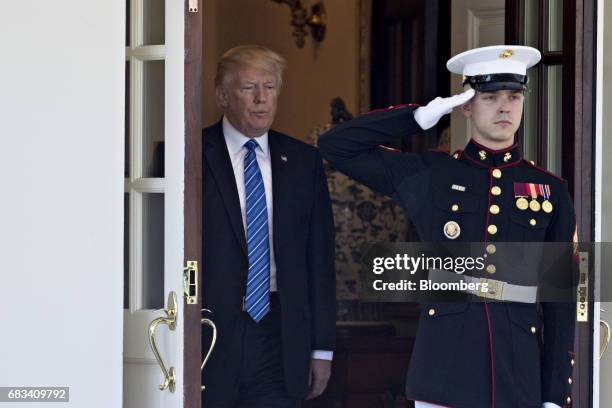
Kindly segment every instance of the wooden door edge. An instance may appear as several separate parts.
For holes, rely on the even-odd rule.
[[[185,117],[185,158],[184,169],[185,175],[184,228],[184,261],[198,261],[199,269],[198,296],[196,304],[187,304],[184,299],[184,352],[183,356],[184,378],[183,386],[184,400],[184,408],[201,408],[201,361],[202,357],[201,334],[201,325],[202,291],[202,219],[202,140],[202,43],[203,13],[201,0],[197,12],[189,12],[189,0],[185,0],[185,24],[184,95]]]

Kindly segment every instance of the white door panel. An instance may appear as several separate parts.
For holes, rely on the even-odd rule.
[[[124,391],[123,404],[124,408],[178,408],[183,406],[182,388],[183,342],[182,275],[183,271],[184,133],[184,2],[169,0],[130,0],[130,36],[125,58],[129,65],[129,173],[125,180],[125,193],[129,195],[129,278],[129,299],[124,310]],[[166,369],[176,369],[176,382],[173,393],[169,388],[159,390],[165,379],[149,344],[149,324],[157,317],[166,316],[164,312],[154,310],[166,307],[169,292],[176,293],[178,302],[177,327],[170,331],[167,325],[159,324],[155,334],[155,341]]]

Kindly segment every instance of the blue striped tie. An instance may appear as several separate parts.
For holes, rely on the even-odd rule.
[[[262,176],[257,162],[255,149],[258,145],[255,139],[251,139],[244,144],[247,150],[244,162],[244,172],[246,203],[246,230],[249,267],[248,271],[246,293],[244,304],[245,309],[255,322],[259,322],[270,310],[269,292],[270,288],[269,263],[269,242],[268,219],[265,191]]]

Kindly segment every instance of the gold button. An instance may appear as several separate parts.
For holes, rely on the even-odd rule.
[[[488,246],[487,244],[486,250],[488,254],[494,254],[496,251],[496,246],[493,244],[489,244]]]
[[[486,269],[487,272],[491,274],[494,274],[496,272],[496,268],[495,265],[491,264],[489,264]]]
[[[499,214],[500,211],[500,207],[499,206],[494,204],[495,205],[491,205],[490,210],[489,208],[490,213],[495,215]]]
[[[530,225],[533,226],[535,226],[537,222],[536,221],[535,219],[531,219],[530,221]]]
[[[532,326],[531,325],[530,331],[531,329],[531,332],[535,334],[536,332],[536,327]]]
[[[570,386],[573,382],[572,378],[568,378],[568,384],[570,384]]]
[[[451,208],[451,209],[453,212],[457,212],[459,209],[459,205],[457,204],[453,204]]]
[[[487,230],[489,234],[494,235],[497,233],[497,226],[492,224],[488,226]]]
[[[571,404],[571,398],[569,397],[567,397],[566,402],[567,404]]]
[[[429,309],[428,312],[429,316],[433,316],[435,313],[435,309],[431,308],[433,309]]]
[[[499,196],[501,193],[501,188],[498,186],[493,186],[491,190],[491,193],[496,196]]]
[[[501,170],[499,169],[495,169],[492,171],[492,175],[493,177],[498,179],[501,178],[502,174]]]
[[[571,363],[571,366],[574,366],[575,364],[575,362],[573,358],[570,363]]]

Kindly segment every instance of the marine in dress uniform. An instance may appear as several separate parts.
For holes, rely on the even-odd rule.
[[[496,264],[496,253],[502,242],[553,242],[570,243],[575,233],[575,217],[566,182],[523,158],[517,143],[497,150],[471,139],[464,150],[451,155],[443,152],[431,151],[421,154],[405,153],[382,147],[400,136],[433,126],[442,115],[467,102],[478,92],[493,94],[509,90],[524,90],[527,82],[526,69],[540,61],[540,53],[533,48],[516,46],[492,46],[469,51],[452,58],[447,65],[451,71],[463,75],[467,92],[448,98],[437,98],[424,107],[406,105],[373,112],[336,126],[319,139],[320,152],[335,168],[375,190],[395,198],[403,207],[414,223],[421,242],[464,242],[481,243],[488,257],[485,271],[493,283],[504,285],[510,290],[495,292],[477,301],[422,304],[416,341],[407,376],[406,393],[408,398],[417,401],[417,407],[442,406],[458,408],[530,408],[571,406],[575,303],[570,302],[537,302],[535,293],[527,287],[507,282]],[[574,262],[570,255],[566,262]]]

